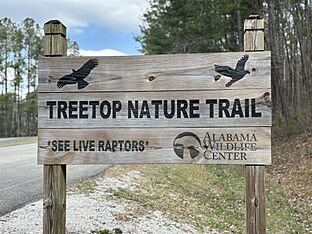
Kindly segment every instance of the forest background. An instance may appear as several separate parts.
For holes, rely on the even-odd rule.
[[[273,125],[275,132],[290,134],[310,129],[312,125],[312,32],[312,4],[310,0],[285,0],[281,1],[245,0],[151,0],[149,9],[144,13],[141,25],[141,34],[134,37],[141,45],[140,53],[145,54],[192,53],[200,53],[236,51],[243,51],[243,21],[250,15],[261,15],[265,21],[265,50],[271,50],[272,58]],[[38,25],[33,19],[28,18],[20,22],[14,22],[8,18],[1,18],[0,23],[0,137],[19,136],[29,136],[37,134],[37,113],[38,59],[42,54],[42,44],[43,38],[42,25]],[[68,40],[68,56],[79,56],[79,47],[77,42]]]

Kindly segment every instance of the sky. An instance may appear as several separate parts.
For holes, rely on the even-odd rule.
[[[20,22],[27,17],[31,17],[41,26],[46,22],[52,19],[57,19],[67,26],[67,34],[70,39],[78,42],[82,55],[98,56],[121,55],[125,54],[129,55],[140,54],[138,50],[141,45],[132,38],[140,33],[139,25],[142,24],[142,17],[144,12],[148,7],[148,0],[0,0],[0,18],[6,17],[10,18],[15,22]]]

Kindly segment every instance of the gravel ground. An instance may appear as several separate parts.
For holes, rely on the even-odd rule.
[[[165,214],[159,211],[149,211],[136,213],[137,207],[133,204],[129,204],[129,202],[121,199],[115,200],[111,199],[111,195],[120,188],[125,189],[134,190],[140,181],[140,172],[136,171],[131,171],[126,174],[116,177],[99,177],[93,180],[91,187],[83,191],[79,187],[71,189],[68,193],[67,198],[67,233],[93,233],[102,230],[113,230],[117,228],[124,233],[146,233],[169,234],[173,233],[186,234],[199,233],[196,229],[190,225],[181,223],[171,219]],[[1,217],[0,218],[0,233],[19,233],[27,234],[42,233],[42,199],[40,201],[30,204],[20,209]],[[217,234],[215,231],[206,231],[204,233]]]

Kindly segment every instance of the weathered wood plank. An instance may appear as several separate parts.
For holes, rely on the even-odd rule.
[[[264,166],[260,166],[256,165],[255,166],[247,165],[246,168],[246,226],[247,234],[265,234],[266,232],[265,202],[264,169]],[[244,47],[245,51],[253,51],[264,50],[264,20],[258,16],[250,16],[245,22]]]
[[[264,20],[263,18],[259,18],[255,16],[251,16],[251,18],[246,19],[244,23],[244,48],[246,54],[246,52],[255,51],[263,51],[264,49]]]
[[[214,64],[225,65],[235,68],[237,61],[246,53],[242,52],[228,53],[190,54],[166,55],[144,56],[98,57],[98,66],[94,68],[85,80],[90,84],[86,87],[78,91],[81,92],[109,91],[141,91],[174,90],[198,90],[243,89],[258,88],[260,89],[271,88],[270,52],[264,52],[252,53],[248,54],[249,58],[244,69],[251,71],[245,77],[229,87],[225,87],[225,84],[229,82],[231,78],[223,76],[216,82],[214,76],[219,74],[215,72]],[[58,58],[41,58],[39,64],[39,92],[77,92],[77,85],[67,85],[59,89],[56,84],[59,78],[71,73],[73,69],[77,70],[86,62],[91,58],[87,57],[81,57],[75,58],[62,57]]]
[[[39,137],[38,164],[116,164],[139,163],[183,163],[206,164],[271,164],[271,135],[270,128],[266,127],[258,127],[256,128],[197,128],[193,129],[187,128],[178,128],[159,129],[143,128],[137,129],[133,128],[121,129],[115,128],[105,129],[39,129]],[[178,150],[176,154],[174,148]]]
[[[256,208],[255,201],[256,203],[255,196],[255,170],[256,166],[246,166],[245,168],[246,188],[246,228],[247,234],[256,234],[255,230],[256,216]]]
[[[255,195],[256,201],[256,220],[257,218],[256,227],[256,233],[261,233],[265,234],[266,232],[266,214],[265,189],[264,174],[265,170],[265,166],[261,166],[257,165],[258,166],[255,166],[256,173],[255,174],[256,178],[255,183],[255,191],[256,197]]]
[[[266,233],[266,226],[265,203],[265,191],[264,178],[264,174],[265,166],[260,166],[254,165],[256,166],[246,166],[245,174],[246,176],[246,212],[247,220],[246,225],[247,233],[250,234]]]
[[[66,165],[44,165],[43,174],[43,185],[44,189],[43,198],[43,234],[65,234],[66,230]],[[44,52],[45,56],[62,56],[66,55],[67,51],[66,28],[62,23],[56,20],[48,21],[44,26],[45,33],[44,42]]]
[[[151,92],[117,92],[107,93],[103,92],[97,93],[61,93],[56,95],[53,93],[39,93],[39,109],[38,120],[39,128],[94,128],[117,127],[203,127],[226,126],[271,126],[271,109],[270,90],[250,89],[243,92],[238,90],[203,91]],[[79,106],[82,101],[98,101],[98,106],[94,109],[90,103],[84,105],[85,109],[83,113],[87,116],[83,118],[79,118]],[[220,107],[221,104],[220,97],[224,100],[228,100],[230,104],[228,109],[230,116],[227,117]],[[232,118],[235,99],[239,99],[243,116],[237,114]],[[185,100],[187,106],[185,115],[180,111],[178,111],[178,100]],[[157,118],[155,105],[151,105],[153,100],[162,100],[162,105],[159,106],[159,118]],[[166,109],[171,114],[171,103],[172,99],[175,105],[173,118],[163,115]],[[58,111],[62,106],[58,101],[66,101],[67,107],[65,111],[65,116],[62,111],[59,118]],[[118,110],[114,119],[113,101],[120,101],[120,110]],[[134,107],[136,99],[138,102],[138,113],[136,118],[132,109],[128,110],[132,103]],[[255,99],[255,111],[262,114],[257,117],[252,117],[252,99]],[[69,108],[70,104],[69,101],[74,101],[73,109],[75,109],[73,118],[70,117]],[[147,103],[150,115],[144,114],[143,99]],[[192,108],[189,99],[197,103],[198,109]],[[217,103],[212,105],[206,104],[207,100],[216,100]],[[103,113],[108,115],[102,117],[100,105],[103,101]],[[52,102],[57,105],[48,105],[47,101]],[[165,101],[168,103],[167,109],[165,106]],[[93,109],[96,112],[93,119]],[[193,109],[193,114],[198,114],[198,116],[191,115]],[[111,112],[108,114],[108,105]],[[246,108],[249,114],[247,117],[246,113]],[[213,109],[213,115],[209,112]],[[223,117],[220,118],[220,110]],[[247,105],[245,99],[249,100]]]
[[[66,230],[66,169],[66,165],[44,165],[43,173],[44,179],[43,188],[44,186],[43,203],[43,234],[65,234]]]
[[[244,38],[246,51],[260,51],[264,50],[264,31],[246,31],[244,34]]]
[[[44,31],[45,35],[50,34],[59,34],[65,37],[66,37],[66,26],[63,24],[58,20],[50,20],[44,24]],[[63,55],[65,55],[64,53]]]
[[[246,19],[244,22],[244,30],[264,30],[264,20],[261,18],[252,18],[250,19]]]
[[[67,44],[66,38],[59,34],[52,34],[50,35],[45,35],[44,38],[44,46],[45,56],[58,56],[64,53],[67,49]]]
[[[67,51],[66,27],[59,21],[57,20],[52,20],[46,23],[45,22],[44,29],[45,33],[43,47],[44,45],[44,55],[48,57],[55,56],[62,56],[66,55]]]

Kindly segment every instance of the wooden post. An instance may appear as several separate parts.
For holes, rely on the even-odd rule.
[[[247,234],[261,234],[266,233],[265,201],[264,171],[265,166],[248,166],[248,164],[245,168],[246,176],[246,218]],[[246,52],[259,51],[264,51],[264,20],[260,16],[256,15],[251,15],[245,20],[244,25],[244,49]]]
[[[43,204],[43,234],[65,234],[66,228],[66,165],[44,165],[43,180],[44,195]],[[44,54],[46,57],[65,56],[67,55],[67,49],[66,28],[60,21],[56,20],[52,20],[44,24]]]
[[[67,45],[66,32],[66,28],[60,21],[56,20],[51,20],[44,24],[44,34],[45,32],[44,41],[44,54],[46,57],[65,56],[67,55]]]
[[[244,50],[249,52],[256,51],[264,51],[264,19],[257,15],[251,15],[245,20],[244,25]]]

